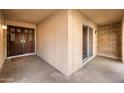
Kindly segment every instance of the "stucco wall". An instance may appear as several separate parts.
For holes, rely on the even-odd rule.
[[[60,11],[50,16],[50,17],[39,24],[37,26],[37,54],[47,62],[62,72],[67,75],[68,74],[68,70],[67,66],[68,68],[67,52],[67,42],[68,38],[67,40],[68,32],[68,23],[67,25],[68,19],[67,14],[67,10],[60,10]]]
[[[72,73],[76,71],[84,65],[82,62],[82,33],[82,25],[87,25],[93,28],[93,57],[97,56],[96,55],[97,49],[97,37],[95,31],[97,28],[96,24],[91,21],[82,14],[77,10],[62,10],[58,12],[51,16],[43,22],[39,23],[37,27],[37,54],[46,61],[62,72],[67,75],[71,75]]]
[[[7,19],[5,19],[5,24],[8,25],[20,26],[23,27],[36,28],[36,25],[34,24],[27,23],[18,21]]]
[[[82,63],[82,55],[83,57],[82,52],[83,52],[82,47],[82,42],[83,44],[82,37],[83,39],[82,35],[83,35],[82,25],[87,25],[93,28],[93,57],[95,57],[97,53],[97,33],[96,35],[95,30],[97,30],[97,25],[89,19],[86,17],[81,13],[80,12],[79,10],[68,10],[68,58],[69,64],[68,62],[69,69],[68,73],[70,74],[76,71],[84,65],[84,63]]]
[[[5,56],[5,32],[2,28],[2,24],[4,24],[4,19],[2,15],[2,12],[0,10],[0,69],[1,69],[3,62],[4,64]]]

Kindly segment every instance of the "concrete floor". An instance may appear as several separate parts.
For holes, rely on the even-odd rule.
[[[0,82],[3,83],[24,83],[65,83],[84,83],[82,82],[89,83],[99,83],[97,82],[106,83],[114,83],[118,82],[123,83],[124,81],[124,64],[123,64],[119,61],[102,57],[98,56],[90,62],[76,72],[72,74],[72,75],[68,77],[64,75],[53,67],[40,58],[36,56],[27,56],[29,57],[16,58],[18,59],[10,60],[6,60],[6,61],[3,66],[1,71],[0,72]]]

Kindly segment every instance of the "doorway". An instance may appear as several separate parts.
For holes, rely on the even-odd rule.
[[[35,37],[34,29],[31,28],[21,27],[8,25],[7,28],[7,57],[9,57],[21,55],[25,54],[34,53],[35,51],[35,44],[34,35]]]
[[[93,56],[93,28],[92,28],[88,26],[83,25],[83,61],[85,61],[91,57]]]

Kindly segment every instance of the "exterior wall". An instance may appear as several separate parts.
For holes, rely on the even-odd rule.
[[[2,26],[4,23],[4,19],[0,10],[0,69],[1,69],[3,62],[4,64],[5,56],[5,32],[2,28]]]
[[[82,62],[83,53],[82,48],[83,41],[81,40],[83,39],[82,36],[83,32],[82,27],[82,25],[87,25],[93,28],[93,57],[95,57],[97,53],[97,34],[95,32],[97,29],[97,25],[82,14],[81,15],[80,11],[76,10],[68,10],[68,69],[69,67],[68,73],[69,75],[76,71],[83,66],[85,65]]]
[[[36,28],[36,26],[37,25],[28,23],[17,21],[13,20],[5,19],[5,24],[8,25],[20,26],[23,27]]]
[[[117,23],[113,24],[109,24],[101,25],[97,28],[99,28],[98,33],[98,54],[104,56],[114,58],[119,58],[120,60],[121,56],[121,33],[122,35],[121,28],[121,23]]]
[[[25,22],[15,21],[15,20],[9,20],[9,19],[5,19],[5,23],[6,25],[20,26],[20,27],[28,27],[28,28],[34,28],[35,29],[35,51],[36,51],[36,25],[35,24],[25,23]],[[6,54],[5,54],[7,58],[7,50],[5,48],[6,52],[5,52]],[[6,42],[5,44],[7,44]],[[4,45],[7,46],[7,45]],[[5,32],[6,32],[6,31]],[[6,33],[5,33],[6,34]],[[6,35],[5,35],[6,36]],[[6,38],[6,37],[5,38]],[[5,40],[6,41],[6,40]]]
[[[50,16],[50,17],[39,24],[37,26],[37,54],[46,61],[53,66],[65,74],[68,75],[68,67],[67,50],[67,45],[68,41],[67,43],[68,37],[67,39],[68,33],[68,23],[67,10],[60,10],[60,11]]]
[[[95,31],[96,29],[97,31],[97,25],[91,21],[82,14],[77,10],[61,10],[39,24],[38,23],[37,30],[37,54],[46,61],[62,72],[67,75],[71,75],[74,72],[80,68],[84,65],[82,62],[82,42],[83,44],[82,39],[82,25],[87,25],[93,28],[93,57],[95,57],[97,53],[97,37]]]

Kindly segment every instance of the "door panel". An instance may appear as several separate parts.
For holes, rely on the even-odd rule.
[[[19,55],[29,53],[34,53],[35,47],[34,33],[34,29],[21,27],[13,26],[8,25],[7,30],[7,57]]]

